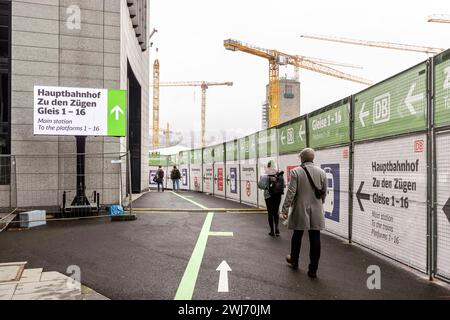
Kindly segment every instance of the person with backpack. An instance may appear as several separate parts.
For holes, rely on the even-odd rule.
[[[155,178],[157,180],[155,181],[157,184],[158,192],[160,192],[160,185],[162,189],[162,192],[164,192],[164,183],[163,185],[164,179],[164,169],[163,171],[162,166],[159,166],[158,170],[157,170]]]
[[[265,173],[260,179],[258,183],[258,188],[264,190],[264,196],[268,213],[268,219],[270,230],[269,235],[273,237],[275,236],[280,237],[280,232],[278,227],[279,223],[279,211],[281,200],[281,198],[284,193],[285,184],[284,182],[283,171],[279,172],[275,166],[275,162],[271,160],[268,164],[266,168]]]
[[[291,171],[290,178],[290,182],[281,212],[282,218],[288,221],[288,228],[294,231],[291,242],[291,253],[285,259],[293,269],[297,269],[298,265],[303,234],[308,230],[310,245],[310,261],[308,275],[311,278],[316,278],[321,251],[320,233],[325,227],[324,211],[323,204],[325,200],[327,191],[327,179],[326,172],[313,163],[315,156],[314,150],[310,148],[306,148],[300,154],[301,166]],[[290,214],[288,214],[290,208],[292,209]]]
[[[179,170],[178,170],[176,166],[174,166],[172,171],[171,172],[170,177],[172,181],[173,185],[173,190],[174,192],[178,192],[179,190],[179,182],[181,178],[181,174]]]

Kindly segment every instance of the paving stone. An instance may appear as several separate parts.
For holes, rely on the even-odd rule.
[[[43,273],[43,268],[38,268],[36,269],[25,269],[22,274],[21,278],[19,282],[22,283],[39,282],[41,277],[42,271]]]
[[[16,288],[17,284],[0,284],[0,300],[11,300]]]
[[[23,265],[19,265],[15,264],[17,265],[6,265],[0,266],[0,283],[4,282],[8,282],[18,280],[17,277],[20,276],[20,273],[23,267]]]
[[[40,281],[45,281],[62,280],[67,280],[68,277],[58,272],[50,271],[52,272],[44,272],[42,273]]]

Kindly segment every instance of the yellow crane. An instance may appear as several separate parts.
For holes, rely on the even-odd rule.
[[[273,127],[279,124],[279,98],[280,100],[279,91],[279,65],[288,65],[313,71],[335,77],[368,85],[372,85],[372,82],[363,78],[351,75],[315,62],[303,56],[286,54],[277,50],[266,49],[258,47],[239,41],[232,39],[224,40],[224,46],[227,50],[236,51],[240,51],[264,58],[269,61],[269,92],[268,96],[269,104],[269,127]]]
[[[373,41],[359,40],[347,38],[331,36],[324,35],[308,34],[304,34],[300,37],[311,39],[342,43],[358,45],[364,46],[377,47],[391,49],[407,51],[418,52],[429,54],[438,54],[444,51],[446,49],[423,46],[396,43]]]
[[[201,146],[204,147],[205,145],[206,121],[206,97],[207,89],[212,86],[233,86],[233,82],[213,82],[201,81],[179,82],[161,82],[160,84],[158,80],[158,87],[201,87],[202,91],[201,114]],[[155,83],[154,86],[155,88]],[[159,100],[159,95],[158,98]]]
[[[445,23],[450,23],[450,15],[439,14],[435,14],[428,17],[428,22]]]

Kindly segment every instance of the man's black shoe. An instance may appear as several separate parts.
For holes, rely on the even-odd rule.
[[[308,275],[309,277],[314,279],[317,278],[317,273],[315,272],[308,271]]]
[[[292,260],[290,255],[287,255],[286,260],[289,265],[292,269],[297,270],[298,268],[298,264],[296,264],[292,263]]]

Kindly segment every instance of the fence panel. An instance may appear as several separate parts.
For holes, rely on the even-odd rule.
[[[435,91],[434,104],[435,108],[434,119],[435,127],[439,127],[446,126],[450,125],[450,50],[448,50],[434,58],[434,93]]]
[[[203,177],[202,181],[203,185],[203,192],[209,194],[213,194],[214,192],[214,157],[213,152],[214,148],[212,147],[207,147],[203,149]]]
[[[225,184],[225,147],[223,143],[220,144],[213,147],[214,151],[214,158],[213,156],[214,162],[214,195],[218,197],[225,198],[226,189]]]
[[[187,151],[183,151],[179,153],[178,161],[179,165],[180,168],[179,168],[181,175],[180,189],[183,190],[189,190],[190,188],[190,180],[189,159],[189,152]]]
[[[239,139],[239,162],[240,166],[241,188],[241,202],[247,204],[257,206],[258,202],[257,177],[258,177],[257,170],[257,159],[256,138],[256,134],[254,134],[249,136]]]
[[[226,152],[226,199],[236,201],[240,201],[240,170],[238,158],[238,150],[239,152],[238,144],[238,140],[234,140],[225,144]]]
[[[203,190],[203,177],[202,154],[202,149],[197,149],[195,150],[191,150],[190,153],[190,167],[189,165],[190,173],[190,190],[193,191],[202,192]]]
[[[267,167],[269,161],[273,161],[278,168],[278,159],[277,152],[278,154],[277,135],[277,128],[272,128],[257,133],[258,172],[258,180],[265,174]],[[264,190],[258,189],[258,205],[264,208],[266,207],[264,195]]]
[[[437,253],[436,268],[437,274],[450,279],[450,158],[449,154],[450,146],[450,132],[446,131],[438,134],[436,140],[436,144],[437,186],[437,198],[436,212],[437,224]]]

